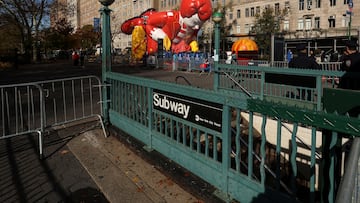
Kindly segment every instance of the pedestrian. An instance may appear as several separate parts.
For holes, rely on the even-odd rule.
[[[232,54],[232,62],[233,64],[237,64],[237,55],[235,51],[233,51]]]
[[[293,54],[291,50],[289,49],[287,53],[287,62],[290,62],[292,59],[293,58]]]
[[[307,49],[305,44],[299,44],[296,46],[297,52],[297,56],[292,59],[289,63],[289,67],[291,68],[308,69],[315,69],[320,70],[321,66],[314,59],[310,58],[307,54]],[[311,101],[312,97],[312,94],[310,89],[309,88],[306,92],[303,88],[297,88],[298,94],[298,98],[305,100]],[[304,87],[309,87],[309,86],[313,81],[312,79],[306,80],[308,79],[303,78],[298,82]]]
[[[205,58],[203,63],[201,64],[200,65],[201,72],[208,72],[209,70],[209,64],[210,64],[207,58]]]
[[[357,50],[357,43],[354,41],[350,40],[346,42],[345,47],[344,54],[342,58],[341,70],[347,72],[340,78],[339,87],[339,88],[356,90],[360,90],[360,54]]]
[[[314,60],[315,62],[316,60],[316,58],[313,50],[311,50],[309,55],[310,59]]]
[[[85,68],[84,64],[85,56],[85,51],[81,50],[80,51],[80,66],[83,68]]]
[[[297,56],[292,59],[289,63],[289,67],[292,68],[311,69],[316,69],[320,70],[321,68],[321,66],[314,60],[307,55],[307,49],[305,44],[299,44],[296,46],[297,52]]]
[[[79,57],[80,59],[79,53],[78,55],[77,51],[74,51],[72,54],[73,65],[76,66],[78,66],[79,62]]]

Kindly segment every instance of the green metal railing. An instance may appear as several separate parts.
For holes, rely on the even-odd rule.
[[[338,80],[344,73],[340,71],[334,71],[312,70],[281,68],[250,66],[243,66],[219,64],[220,81],[218,86],[218,90],[230,93],[246,90],[255,98],[267,101],[280,102],[278,103],[295,105],[302,108],[321,110],[321,101],[322,89],[328,87],[332,88],[337,86]]]
[[[189,170],[217,188],[226,200],[235,199],[241,202],[251,202],[257,200],[264,202],[275,202],[279,201],[290,202],[298,201],[303,202],[334,202],[338,185],[338,170],[343,171],[337,151],[339,144],[351,137],[360,135],[360,119],[322,111],[323,76],[339,77],[344,73],[336,72],[307,71],[304,75],[315,79],[315,85],[309,88],[313,95],[310,101],[287,97],[277,90],[283,85],[266,80],[266,74],[301,75],[300,70],[285,69],[281,71],[272,68],[252,67],[224,67],[220,64],[220,78],[219,91],[212,91],[115,73],[107,73],[105,77],[110,85],[110,104],[109,117],[111,123],[144,143],[148,147],[156,150]],[[306,101],[312,105],[302,108],[295,103],[277,103],[283,98],[300,103]],[[206,108],[199,111],[190,110],[189,117],[194,116],[194,121],[184,117],[186,113],[186,105],[196,108]],[[225,73],[229,74],[241,84],[248,93],[238,89]],[[179,105],[178,113],[184,113],[180,116],[173,112],[169,112],[171,100],[175,111],[175,105]],[[300,86],[287,85],[286,91],[297,90]],[[215,112],[215,116],[202,115],[203,112]],[[157,105],[161,100],[163,108]],[[346,139],[341,136],[347,134]]]

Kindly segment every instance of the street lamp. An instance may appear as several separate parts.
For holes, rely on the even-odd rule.
[[[102,5],[106,7],[112,4],[115,0],[99,0],[99,1]]]
[[[108,109],[108,99],[109,101],[108,95],[109,97],[107,90],[106,79],[107,73],[111,71],[111,46],[110,31],[111,33],[110,26],[110,14],[111,10],[107,7],[110,5],[115,1],[113,0],[99,0],[99,2],[104,6],[100,9],[100,13],[102,18],[102,81],[103,85],[102,98],[102,106],[104,123],[107,123],[109,118]]]
[[[215,11],[212,16],[212,20],[214,21],[215,25],[215,32],[214,49],[215,47],[214,54],[214,90],[216,90],[218,89],[219,77],[218,68],[219,58],[220,36],[220,23],[222,20],[223,15],[221,12],[217,11]]]

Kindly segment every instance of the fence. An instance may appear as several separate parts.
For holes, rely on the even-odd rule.
[[[12,85],[6,85],[0,86],[1,101],[0,112],[0,124],[1,134],[0,139],[10,138],[15,136],[34,133],[37,133],[39,137],[39,150],[40,156],[42,153],[42,143],[43,145],[42,137],[42,133],[44,130],[44,121],[43,116],[44,112],[43,103],[43,92],[40,86],[36,84],[28,84]]]
[[[210,65],[210,71],[212,70],[214,62],[212,57],[195,57],[192,55],[187,56],[183,55],[185,56],[179,57],[178,56],[174,57],[154,58],[152,63],[149,63],[159,68],[169,69],[173,70],[198,71],[204,71],[202,65],[206,58]],[[271,62],[263,60],[237,60],[236,62],[232,61],[228,61],[223,59],[218,62],[221,64],[229,64],[241,66],[248,66],[265,67],[288,68],[288,62],[284,61],[275,61]],[[322,71],[341,71],[341,62],[319,62]]]
[[[242,66],[219,64],[219,71],[220,75],[218,88],[222,91],[236,93],[236,92],[245,90],[254,97],[266,100],[267,101],[279,102],[285,104],[291,103],[300,107],[321,110],[321,104],[322,88],[336,88],[338,83],[338,78],[344,75],[344,72],[338,71],[309,70],[303,71],[303,69],[294,69],[272,68],[264,67]],[[325,81],[324,78],[328,78]]]
[[[233,198],[241,202],[259,201],[264,202],[292,202],[296,201],[307,202],[315,202],[320,200],[324,202],[334,202],[338,183],[338,171],[344,171],[341,164],[335,164],[335,160],[342,162],[337,156],[336,149],[336,143],[342,143],[347,141],[341,134],[345,133],[354,136],[359,136],[360,121],[355,118],[327,113],[322,108],[320,86],[316,85],[315,91],[318,95],[315,105],[316,112],[313,108],[302,108],[295,105],[289,106],[265,100],[267,89],[254,84],[255,88],[248,90],[251,94],[256,92],[264,96],[253,97],[239,91],[213,91],[129,76],[116,73],[107,74],[107,82],[111,83],[110,91],[111,107],[109,111],[110,122],[141,141],[150,148],[154,149],[176,162],[216,187],[227,200]],[[249,73],[265,83],[265,67],[257,70],[248,67],[246,71],[244,67],[238,72]],[[309,72],[307,76],[316,77],[316,84],[320,83],[322,74],[318,72]],[[289,70],[288,74],[300,74],[300,70]],[[343,73],[333,72],[337,77]],[[226,72],[225,67],[220,67],[221,71]],[[229,87],[219,84],[219,88]]]
[[[37,133],[39,136],[39,152],[41,158],[43,155],[43,147],[42,143],[44,131],[53,127],[80,120],[92,117],[97,117],[101,121],[102,110],[100,102],[101,100],[101,83],[98,77],[92,76],[87,76],[83,77],[77,77],[64,79],[44,81],[33,83],[0,86],[1,101],[0,112],[0,128],[2,133],[0,139],[3,139],[28,134]]]

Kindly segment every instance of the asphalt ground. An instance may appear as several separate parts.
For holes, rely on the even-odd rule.
[[[40,63],[19,65],[17,69],[10,69],[0,70],[0,85],[5,85],[23,83],[57,79],[82,76],[94,75],[101,78],[101,63],[85,63],[85,66],[73,66],[70,60],[63,60],[49,63]],[[141,65],[121,64],[112,64],[112,71],[130,75],[154,79],[184,85],[209,89],[212,89],[213,85],[213,73],[201,73],[197,71],[190,72],[186,71],[173,71],[169,68],[163,68],[145,67]]]
[[[38,148],[38,135],[24,135],[0,140],[0,202],[95,202],[104,203],[108,202],[102,193],[99,188],[79,161],[69,149],[67,144],[81,132],[61,130],[49,132],[44,136],[44,147],[45,157],[41,160],[39,159]]]

